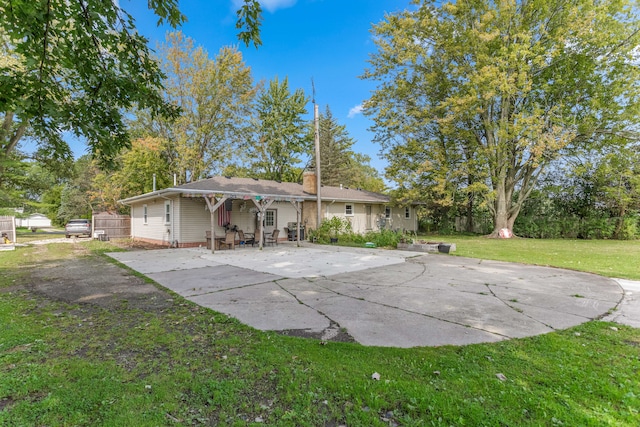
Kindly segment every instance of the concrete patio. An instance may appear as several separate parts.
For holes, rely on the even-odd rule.
[[[200,305],[236,318],[242,322],[261,330],[287,331],[298,335],[330,339],[343,330],[362,345],[401,347],[455,345],[497,341],[547,333],[603,317],[619,307],[625,292],[617,281],[591,274],[552,268],[474,259],[438,254],[428,255],[391,250],[322,246],[305,243],[300,247],[290,243],[258,250],[250,247],[213,253],[203,248],[142,251],[110,253],[111,257],[151,278],[163,286]],[[639,310],[637,304],[629,307],[634,314]]]

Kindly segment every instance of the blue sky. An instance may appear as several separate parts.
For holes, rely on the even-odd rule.
[[[367,57],[376,50],[370,32],[372,25],[383,20],[386,12],[390,13],[410,7],[410,0],[262,0],[263,10],[263,20],[261,32],[262,45],[257,50],[253,45],[246,47],[238,41],[235,25],[238,0],[190,0],[180,2],[181,10],[189,20],[181,29],[184,34],[206,49],[213,58],[222,46],[237,45],[246,63],[252,70],[254,81],[288,77],[291,90],[301,87],[310,97],[312,92],[311,79],[313,78],[316,90],[316,100],[322,113],[327,104],[340,124],[345,125],[349,134],[356,142],[353,150],[370,155],[372,165],[382,174],[385,162],[378,158],[379,146],[372,143],[373,135],[367,130],[371,125],[371,121],[359,112],[359,108],[375,87],[373,82],[361,80],[358,76],[362,75],[367,65]],[[139,32],[148,38],[152,47],[163,41],[168,28],[156,26],[157,18],[147,8],[147,2],[138,0],[120,0],[120,6],[134,16]],[[307,109],[311,120],[313,107],[310,102]]]

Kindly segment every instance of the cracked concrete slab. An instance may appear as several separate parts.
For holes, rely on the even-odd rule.
[[[323,315],[314,309],[298,302],[294,296],[274,282],[268,282],[245,287],[229,289],[227,292],[203,294],[187,298],[198,304],[229,315],[244,323],[261,330],[279,330],[298,329],[307,331],[311,333],[320,333],[331,326],[329,318]]]
[[[229,315],[260,330],[298,331],[297,335],[331,339],[337,334],[347,334],[362,345],[406,347],[491,342],[546,333],[599,318],[611,312],[618,313],[615,321],[640,322],[640,287],[626,290],[625,284],[595,275],[559,269],[434,254],[424,255],[410,252],[324,246],[306,244],[302,247],[281,245],[260,250],[248,247],[214,253],[199,248],[115,253],[110,255],[124,264],[147,275],[160,284],[198,304]],[[625,293],[635,296],[628,305],[620,304]]]
[[[640,328],[640,282],[622,279],[615,279],[624,290],[624,297],[620,305],[610,314],[602,319],[606,321],[610,321],[638,328]]]
[[[183,296],[193,296],[210,293],[274,281],[282,277],[270,274],[244,269],[237,267],[226,265],[220,265],[218,266],[201,267],[188,270],[174,270],[163,272],[150,273],[146,275],[159,283],[172,283],[171,290]]]

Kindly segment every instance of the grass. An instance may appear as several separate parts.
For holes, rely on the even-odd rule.
[[[65,238],[64,232],[64,228],[60,229],[38,229],[34,232],[25,227],[17,227],[16,230],[17,239],[15,240],[20,244],[29,243],[36,240],[44,240],[61,238]]]
[[[460,347],[399,349],[364,347],[356,344],[328,342],[325,346],[314,340],[294,338],[253,330],[226,316],[199,307],[177,296],[172,309],[152,313],[123,306],[109,311],[90,304],[77,305],[48,300],[29,291],[27,266],[74,256],[71,245],[57,244],[37,248],[27,247],[3,254],[0,278],[0,394],[0,426],[46,425],[167,426],[197,425],[362,426],[484,425],[488,426],[523,425],[637,426],[640,422],[640,330],[602,322],[590,322],[568,330],[525,339]],[[446,238],[457,243],[459,255],[514,256],[508,252],[537,252],[521,242]],[[95,257],[112,247],[106,242],[83,243]],[[600,242],[590,241],[580,248],[594,253],[603,249]],[[533,258],[534,263],[549,264],[542,258]],[[628,273],[612,270],[611,275],[621,276]],[[380,381],[371,379],[374,372],[380,373]]]
[[[457,250],[453,254],[458,256],[514,262],[563,268],[594,273],[608,277],[622,278],[634,280],[640,280],[640,241],[596,240],[553,240],[516,238],[512,239],[490,239],[472,236],[422,236],[418,238],[433,241],[444,241],[456,244]]]

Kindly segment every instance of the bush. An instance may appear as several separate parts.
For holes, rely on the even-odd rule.
[[[375,243],[379,247],[391,247],[396,248],[398,243],[403,236],[402,234],[388,229],[384,229],[379,231],[374,232],[372,231],[365,234],[364,238],[365,242],[371,242]]]
[[[635,239],[640,237],[640,231],[639,227],[640,219],[640,215],[631,215],[624,218],[623,222],[618,238],[624,240],[628,240]]]
[[[329,219],[323,220],[320,227],[316,230],[311,231],[309,234],[309,238],[314,238],[319,243],[330,243],[331,238],[341,238],[353,234],[351,224],[347,219],[343,219],[339,217],[333,217]]]
[[[309,232],[309,240],[315,239],[316,243],[326,244],[331,243],[331,239],[338,239],[337,243],[346,246],[362,246],[368,242],[372,242],[379,247],[397,247],[397,244],[404,235],[391,230],[385,229],[378,231],[371,231],[363,235],[353,232],[351,224],[349,220],[338,217],[333,217],[323,221],[321,225],[317,230],[313,230]]]

